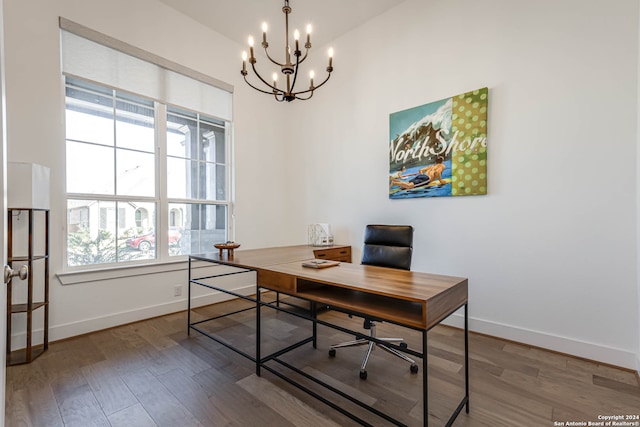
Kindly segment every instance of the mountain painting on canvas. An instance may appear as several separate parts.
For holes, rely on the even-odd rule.
[[[390,114],[389,177],[389,198],[394,199],[424,197],[477,195],[487,194],[487,120],[488,88],[483,88],[449,98]]]

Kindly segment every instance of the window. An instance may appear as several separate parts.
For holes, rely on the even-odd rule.
[[[228,151],[227,122],[218,119],[115,89],[67,76],[65,80],[66,92],[67,266],[72,267],[161,259],[172,256],[203,252],[211,248],[214,242],[227,241],[229,202],[227,155]],[[158,230],[158,224],[168,224],[163,230]],[[167,129],[163,135],[159,129]]]
[[[167,191],[169,200],[170,226],[182,228],[182,239],[176,247],[176,254],[201,253],[212,247],[215,242],[226,241],[226,229],[227,205],[204,203],[198,201],[223,201],[227,199],[226,158],[226,143],[224,123],[198,114],[174,107],[168,107],[167,122]]]
[[[71,269],[99,268],[123,264],[160,262],[178,256],[211,250],[213,243],[227,240],[230,227],[230,135],[232,112],[232,86],[73,22],[60,18],[62,49],[61,55],[66,94],[67,266]]]

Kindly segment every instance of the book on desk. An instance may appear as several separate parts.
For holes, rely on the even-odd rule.
[[[337,266],[341,263],[339,261],[325,260],[309,260],[311,261],[306,261],[302,263],[303,267],[320,269]]]

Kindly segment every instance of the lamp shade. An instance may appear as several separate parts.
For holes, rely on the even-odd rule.
[[[46,209],[50,209],[50,169],[44,166],[32,163],[14,162],[8,162],[7,167],[7,204],[8,208],[23,208]]]

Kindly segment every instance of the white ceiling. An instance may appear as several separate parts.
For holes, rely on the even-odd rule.
[[[283,0],[158,0],[167,5],[239,43],[245,44],[249,35],[253,35],[259,47],[261,40],[261,24],[266,21],[269,25],[268,40],[271,44],[284,40],[285,15],[282,11]],[[291,13],[289,17],[290,32],[297,28],[300,32],[303,40],[306,27],[309,22],[313,26],[311,43],[319,48],[365,22],[405,1],[403,0],[290,0]]]

